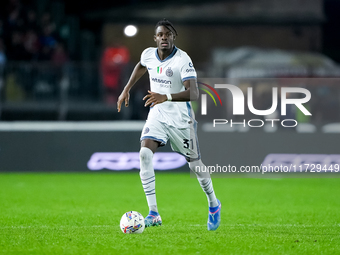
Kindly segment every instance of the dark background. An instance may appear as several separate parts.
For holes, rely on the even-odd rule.
[[[294,129],[279,129],[270,134],[262,129],[239,132],[210,133],[203,130],[203,124],[211,122],[211,114],[208,119],[200,116],[199,102],[193,104],[199,123],[199,137],[204,163],[212,165],[217,163],[224,164],[223,159],[234,165],[260,164],[268,153],[303,153],[336,154],[340,119],[340,91],[337,80],[340,76],[340,18],[338,14],[340,2],[336,0],[285,0],[171,1],[113,1],[9,0],[1,1],[0,16],[0,128],[7,123],[20,121],[21,131],[0,129],[0,171],[89,171],[85,165],[94,152],[138,152],[140,130],[125,132],[98,131],[86,132],[82,131],[46,132],[26,129],[30,124],[39,121],[50,123],[97,121],[109,121],[114,126],[125,120],[127,129],[131,120],[145,121],[148,111],[143,105],[142,99],[150,85],[146,74],[131,91],[130,106],[118,114],[116,110],[116,102],[143,50],[148,47],[155,47],[153,37],[155,24],[161,19],[168,18],[178,30],[177,46],[187,52],[192,59],[200,81],[204,82],[207,77],[217,78],[245,88],[249,84],[239,79],[246,77],[265,79],[272,78],[275,82],[255,82],[254,87],[254,105],[259,109],[269,108],[271,101],[271,87],[276,86],[306,86],[300,82],[295,83],[279,80],[285,78],[323,78],[325,82],[312,82],[311,118],[301,118],[295,110],[289,116],[306,125],[303,134]],[[135,37],[126,37],[122,31],[130,23],[139,29]],[[223,94],[225,102],[222,111],[231,113],[231,101]],[[335,123],[335,128],[329,133],[324,132],[323,126]],[[28,15],[31,10],[36,16],[35,22],[29,22]],[[116,62],[109,59],[123,56],[123,60]],[[112,51],[108,61],[105,57],[108,50]],[[209,112],[212,108],[212,101],[208,101]],[[172,150],[167,146],[161,150],[168,151]],[[188,170],[185,166],[179,170]]]
[[[271,68],[290,71],[284,73],[278,72],[262,76],[267,78],[286,77],[340,77],[340,36],[338,32],[340,18],[337,14],[340,4],[335,0],[303,0],[275,1],[265,0],[191,1],[105,1],[18,0],[6,0],[1,3],[0,16],[0,120],[6,121],[27,120],[74,121],[91,120],[145,120],[148,110],[143,107],[142,99],[149,87],[147,74],[143,77],[133,90],[130,107],[121,114],[116,114],[115,107],[118,96],[125,85],[134,66],[139,61],[141,52],[146,48],[155,46],[153,40],[154,26],[160,19],[167,18],[172,22],[178,31],[177,46],[187,52],[192,59],[199,77],[232,78],[252,75],[255,67],[256,72],[264,72]],[[111,63],[104,59],[109,49],[123,50],[127,54],[123,61]],[[139,32],[133,37],[124,36],[123,29],[130,24],[137,26]],[[28,19],[28,15],[32,10],[35,14],[34,26]],[[33,26],[34,35],[28,35]],[[47,36],[45,32],[46,28],[50,31]],[[241,73],[234,69],[242,69]],[[121,54],[116,52],[114,56]]]
[[[1,149],[0,154],[0,172],[29,172],[33,171],[46,172],[89,172],[87,163],[94,152],[137,152],[139,148],[140,131],[121,132],[14,132],[0,132]],[[255,130],[245,133],[206,133],[199,128],[198,134],[203,162],[208,166],[226,166],[230,165],[239,168],[243,166],[259,166],[268,154],[275,153],[302,154],[338,154],[338,134],[300,134],[289,132],[268,134],[260,130]],[[181,168],[171,170],[188,172],[189,168],[185,165]],[[169,145],[159,150],[161,152],[171,152]],[[100,172],[109,170],[103,168]]]

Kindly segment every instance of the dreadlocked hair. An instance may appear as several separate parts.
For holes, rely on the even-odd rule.
[[[176,30],[172,24],[171,22],[164,18],[163,20],[158,21],[158,22],[155,27],[155,31],[159,26],[164,26],[168,29],[175,35],[177,36],[178,35]]]

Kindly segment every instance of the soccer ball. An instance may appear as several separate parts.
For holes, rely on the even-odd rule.
[[[122,217],[120,221],[120,227],[123,233],[130,234],[138,233],[139,234],[143,232],[145,227],[144,221],[144,217],[139,212],[133,211],[128,211],[130,212],[126,212]]]

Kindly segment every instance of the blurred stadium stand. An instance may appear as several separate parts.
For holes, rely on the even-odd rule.
[[[200,78],[207,77],[232,78],[243,77],[340,77],[339,65],[322,52],[334,54],[335,60],[339,61],[334,45],[322,37],[330,34],[334,15],[330,10],[334,4],[332,0],[294,0],[282,1],[278,0],[206,1],[173,1],[161,4],[155,1],[128,1],[124,3],[110,3],[100,0],[89,4],[78,1],[44,0],[7,0],[2,4],[3,8],[0,14],[0,120],[6,121],[21,120],[144,120],[148,111],[142,107],[142,98],[148,85],[148,80],[145,76],[131,94],[130,109],[124,109],[122,114],[117,114],[115,105],[119,92],[125,84],[134,65],[139,60],[142,50],[153,45],[153,25],[160,19],[166,17],[174,23],[179,33],[177,44],[191,55]],[[340,115],[333,108],[339,106],[339,90],[334,85],[317,87],[313,95],[315,102],[321,102],[318,106],[320,114],[316,113],[310,121],[339,122]],[[126,60],[113,63],[113,67],[105,62],[105,53],[126,48]],[[127,37],[122,33],[124,26],[132,23],[138,26],[139,31],[135,37]],[[325,51],[323,41],[332,46]],[[336,113],[328,116],[329,109]]]
[[[226,118],[231,119],[231,100],[226,93],[220,92],[224,108],[209,108],[209,121],[199,113],[200,101],[193,103],[193,108],[197,110],[198,130],[202,154],[207,165],[224,164],[239,165],[259,165],[269,153],[322,154],[334,154],[338,149],[338,135],[340,131],[340,35],[338,31],[340,24],[340,0],[228,0],[224,1],[188,0],[157,1],[149,0],[110,1],[104,0],[89,1],[71,0],[5,0],[1,2],[0,15],[0,171],[89,171],[88,164],[95,153],[137,153],[141,128],[146,118],[148,108],[143,107],[143,98],[149,85],[147,74],[131,92],[130,105],[118,115],[115,103],[135,64],[139,61],[141,52],[148,47],[154,47],[154,26],[158,20],[166,18],[172,21],[179,33],[176,44],[190,55],[197,71],[200,81],[209,83],[210,79],[219,79],[223,82],[238,85],[244,92],[250,84],[254,87],[253,101],[255,109],[268,109],[272,103],[272,87],[293,86],[308,87],[313,97],[305,106],[312,112],[312,116],[306,116],[296,109],[289,109],[286,117],[296,119],[300,124],[295,128],[284,128],[265,125],[260,129],[239,125],[231,127],[222,126],[212,129],[211,118],[222,112]],[[125,36],[123,32],[125,26],[131,24],[138,26],[138,33],[132,37]],[[233,116],[235,122],[241,119],[259,119],[264,116],[253,116],[246,108],[244,116]],[[120,162],[117,158],[97,162],[104,163]],[[160,151],[171,152],[170,146],[164,146]],[[275,111],[270,118],[281,118]],[[124,161],[131,160],[123,154]],[[182,167],[181,171],[187,171],[187,167]]]

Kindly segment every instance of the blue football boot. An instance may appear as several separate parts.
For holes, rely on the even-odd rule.
[[[215,230],[219,227],[221,219],[221,204],[219,200],[217,198],[218,206],[214,207],[209,207],[209,212],[207,226],[208,230],[212,230],[211,231]]]
[[[150,211],[148,215],[145,219],[145,227],[156,226],[161,226],[162,224],[161,216],[160,216],[158,212],[152,211]]]

